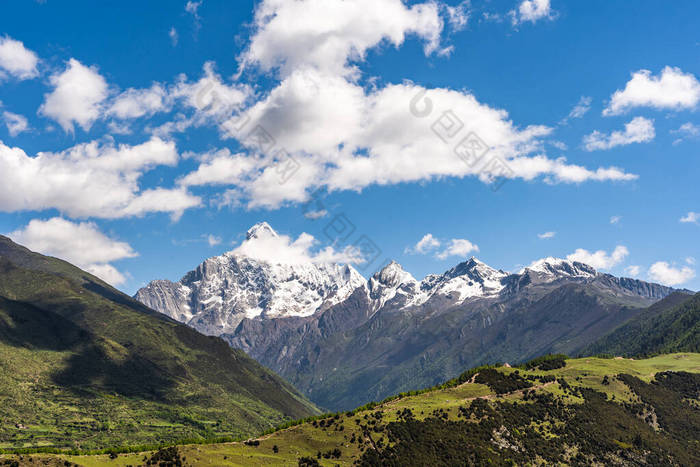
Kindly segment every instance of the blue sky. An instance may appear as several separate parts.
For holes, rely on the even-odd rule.
[[[444,270],[472,255],[495,267],[514,271],[545,255],[588,261],[598,270],[700,290],[694,258],[700,258],[700,163],[698,159],[700,84],[700,5],[696,2],[638,2],[632,10],[622,1],[571,2],[538,0],[435,2],[304,0],[165,2],[45,2],[6,3],[0,22],[0,231],[39,251],[63,257],[104,277],[129,294],[156,277],[176,280],[206,258],[239,247],[249,226],[265,220],[292,242],[305,232],[316,238],[307,251],[308,260],[320,261],[320,250],[355,264],[365,276],[393,258],[418,278]],[[475,143],[489,149],[482,158],[461,160],[454,151],[460,142]],[[428,116],[417,116],[427,103],[433,104]],[[258,139],[262,128],[276,144]]]

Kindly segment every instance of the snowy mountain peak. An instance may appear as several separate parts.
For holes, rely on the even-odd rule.
[[[472,279],[482,282],[485,280],[500,280],[500,278],[507,276],[507,273],[493,268],[473,257],[468,260],[459,264],[445,273],[444,276],[452,278],[465,275],[469,276]]]
[[[400,264],[392,260],[392,261],[373,276],[373,279],[385,286],[394,287],[406,283],[413,283],[418,282],[411,274],[404,270]]]
[[[316,262],[306,250],[310,236],[303,237],[290,245],[289,240],[277,234],[267,222],[261,222],[250,228],[241,246],[222,255],[206,259],[195,269],[186,274],[179,282],[155,281],[137,292],[136,296],[141,302],[178,320],[185,322],[205,334],[216,335],[233,332],[243,319],[264,319],[280,317],[304,317],[323,312],[328,308],[345,300],[358,288],[365,287],[366,281],[352,266],[329,262]],[[283,243],[293,253],[283,257],[278,250]]]
[[[548,257],[536,261],[527,267],[520,271],[520,275],[529,272],[533,272],[545,277],[556,279],[563,277],[596,277],[597,271],[592,267],[584,263],[558,258]]]
[[[273,237],[277,237],[278,235],[276,231],[266,222],[259,222],[251,227],[246,234],[246,239],[248,240],[260,238]]]

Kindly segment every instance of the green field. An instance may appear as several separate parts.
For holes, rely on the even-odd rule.
[[[460,408],[469,406],[478,400],[493,405],[499,403],[515,403],[514,407],[526,407],[532,398],[523,394],[529,391],[540,394],[551,394],[573,407],[584,402],[584,398],[571,393],[578,388],[589,388],[604,394],[601,401],[613,408],[640,401],[640,396],[615,375],[624,374],[638,379],[644,384],[651,382],[656,374],[662,372],[677,372],[700,373],[700,354],[684,353],[659,356],[645,360],[589,358],[567,359],[565,367],[547,371],[500,367],[498,373],[523,379],[529,376],[548,377],[546,382],[534,381],[531,388],[511,391],[498,395],[488,385],[470,382],[453,387],[398,398],[369,409],[330,416],[288,428],[257,438],[259,446],[248,446],[244,442],[179,446],[178,450],[186,465],[221,466],[276,465],[282,466],[298,465],[298,459],[305,457],[316,459],[320,465],[352,465],[367,451],[392,444],[386,430],[373,431],[372,426],[387,426],[394,422],[400,422],[400,413],[407,409],[411,410],[416,421],[439,420],[443,423],[460,423]],[[113,460],[106,455],[96,456],[32,455],[32,462],[50,461],[61,463],[66,461],[83,466],[115,466],[142,465],[152,456],[153,452],[134,454],[120,454]],[[551,419],[531,424],[543,439],[559,436],[552,429],[559,421]],[[632,445],[618,436],[610,441],[622,451]],[[688,412],[697,411],[698,401],[688,400]],[[671,442],[661,439],[658,449],[672,449]],[[340,451],[340,458],[325,458],[323,454],[330,453],[336,449]],[[651,429],[643,436],[661,437]],[[576,447],[572,446],[569,455],[576,454]],[[23,462],[28,463],[29,455],[24,455]],[[4,456],[8,459],[18,459],[18,456]],[[644,429],[634,425],[631,429]],[[360,426],[370,427],[369,431]],[[603,382],[607,375],[608,383]]]

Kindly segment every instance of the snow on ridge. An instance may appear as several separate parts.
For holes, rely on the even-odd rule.
[[[583,263],[560,258],[547,257],[535,261],[528,266],[519,271],[519,274],[525,274],[530,271],[555,278],[566,277],[594,277],[598,272],[592,267]]]
[[[470,299],[497,296],[506,288],[508,277],[515,275],[491,267],[473,257],[440,274],[432,274],[419,281],[394,260],[367,280],[347,262],[337,261],[338,256],[325,256],[320,260],[309,250],[315,241],[309,234],[302,234],[296,241],[279,234],[265,221],[250,227],[243,243],[256,243],[256,248],[249,251],[240,247],[218,256],[206,259],[194,270],[186,274],[179,282],[155,281],[137,292],[137,298],[147,305],[176,319],[187,323],[204,333],[215,335],[232,332],[243,319],[265,319],[285,317],[305,317],[319,313],[346,300],[354,291],[361,287],[365,290],[371,303],[371,313],[387,306],[400,309],[421,305],[435,297],[458,304]],[[519,275],[534,273],[540,281],[551,281],[563,277],[593,277],[597,272],[586,264],[550,257],[536,261],[520,271]],[[294,250],[285,256],[276,247],[282,243]]]

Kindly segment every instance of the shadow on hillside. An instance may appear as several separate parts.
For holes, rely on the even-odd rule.
[[[12,300],[0,296],[0,341],[12,346],[46,350],[63,351],[72,349],[89,338],[89,333],[71,321],[53,312],[45,310],[26,303]]]
[[[173,377],[146,358],[137,354],[134,349],[129,349],[97,337],[61,315],[23,302],[16,301],[0,296],[0,341],[13,347],[71,353],[63,368],[56,369],[51,378],[55,384],[71,389],[91,389],[103,392],[115,393],[123,396],[159,400],[164,400],[175,383]]]
[[[153,400],[165,401],[175,384],[174,378],[148,359],[132,352],[123,355],[119,355],[119,350],[112,348],[105,342],[92,342],[84,345],[73,355],[68,359],[66,367],[56,372],[53,376],[54,382],[59,385],[77,390],[91,388],[128,397],[135,397]]]

